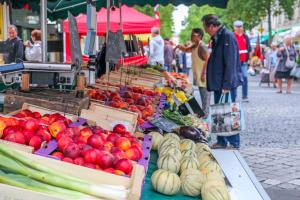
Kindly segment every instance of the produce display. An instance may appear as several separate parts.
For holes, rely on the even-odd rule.
[[[69,127],[71,121],[57,113],[55,114],[42,116],[37,112],[32,112],[29,110],[23,110],[10,118],[0,117],[1,133],[3,139],[8,141],[31,146],[36,150],[40,149],[43,142],[48,142],[53,139],[57,141],[57,151],[53,152],[52,155],[53,156],[60,160],[89,168],[101,170],[119,175],[131,175],[133,167],[133,161],[139,161],[142,157],[142,148],[141,141],[132,135],[132,133],[126,131],[124,125],[119,124],[115,125],[113,131],[107,131],[98,126],[84,127]]]
[[[92,99],[106,102],[106,105],[116,108],[121,109],[127,110],[133,112],[138,113],[138,123],[139,125],[143,124],[146,120],[154,114],[155,110],[153,103],[157,94],[153,91],[144,89],[140,87],[128,87],[126,92],[125,92],[121,96],[120,92],[114,92],[106,90],[94,89],[89,90],[87,94]]]
[[[55,138],[58,132],[62,131],[66,131],[68,126],[72,121],[66,118],[58,113],[41,115],[40,113],[36,112],[32,112],[29,110],[23,110],[10,117],[0,117],[0,137],[1,139],[16,143],[33,147],[36,150],[40,148],[43,142],[49,142],[53,137]]]
[[[128,195],[128,191],[126,188],[109,185],[97,184],[89,183],[77,178],[59,172],[36,161],[23,157],[23,155],[16,151],[0,143],[0,183],[6,184],[26,189],[44,193],[64,199],[89,200],[95,200],[101,198],[116,200],[126,199]]]
[[[159,132],[152,132],[151,134],[154,142],[153,149],[158,149],[157,170],[152,173],[151,180],[152,186],[154,190],[165,195],[175,195],[178,193],[193,197],[200,197],[204,200],[229,200],[230,198],[223,176],[222,171],[218,164],[213,157],[207,144],[203,143],[195,143],[194,140],[181,138],[174,133],[165,134],[162,139]]]

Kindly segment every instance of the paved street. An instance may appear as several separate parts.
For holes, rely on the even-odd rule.
[[[258,77],[251,77],[249,92],[250,102],[244,104],[246,109],[247,130],[241,136],[241,152],[249,165],[270,196],[272,200],[300,200],[300,84],[294,84],[294,93],[289,95],[285,94],[277,94],[275,88],[269,88],[264,83],[260,88],[258,85]]]

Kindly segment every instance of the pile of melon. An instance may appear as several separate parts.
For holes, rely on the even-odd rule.
[[[186,139],[182,139],[177,135],[173,133],[169,133],[163,136],[160,133],[152,132],[152,149],[158,151],[157,170],[152,174],[151,181],[154,190],[165,195],[175,195],[180,192],[185,195],[194,197],[201,196],[202,200],[230,200],[230,196],[227,189],[223,176],[221,168],[212,156],[210,148],[205,144],[199,143],[195,144],[192,140]]]

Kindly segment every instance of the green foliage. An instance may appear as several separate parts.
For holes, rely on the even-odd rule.
[[[160,16],[161,30],[161,35],[164,39],[166,37],[171,38],[173,34],[173,28],[174,26],[172,14],[174,10],[174,6],[170,4],[166,6],[160,6],[159,9]],[[143,13],[150,16],[155,16],[154,13],[154,8],[151,6],[148,5],[143,7],[138,6],[134,6],[134,8]]]
[[[204,15],[211,14],[215,14],[221,17],[221,20],[224,14],[224,10],[219,8],[211,7],[207,5],[199,7],[195,5],[193,5],[189,8],[188,15],[188,16],[186,20],[186,26],[181,32],[179,36],[180,38],[180,42],[183,43],[184,43],[190,40],[191,30],[194,28],[202,28],[203,30],[203,26],[201,20]],[[209,36],[206,34],[205,33],[204,41],[208,42],[207,41],[209,40]]]
[[[186,27],[180,34],[180,41],[183,42],[189,40],[190,34],[191,29],[195,27],[202,27],[201,18],[205,15],[210,13],[218,15],[227,28],[232,29],[232,25],[234,21],[238,20],[242,20],[244,22],[244,26],[246,30],[250,30],[256,26],[269,14],[275,16],[279,14],[284,13],[291,19],[294,14],[294,7],[295,3],[299,3],[299,0],[236,0],[229,0],[228,4],[226,9],[220,9],[212,7],[206,6],[198,7],[194,5],[190,7],[189,14],[186,21]],[[207,35],[205,39],[207,41]],[[268,28],[271,30],[271,27]]]

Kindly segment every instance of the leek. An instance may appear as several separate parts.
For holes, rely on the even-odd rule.
[[[97,198],[83,194],[83,193],[78,192],[57,187],[42,183],[29,178],[21,175],[11,174],[7,174],[0,170],[0,183],[8,184],[9,185],[19,187],[25,189],[31,190],[51,195],[60,198],[64,199],[81,200],[97,200]]]
[[[66,177],[65,178],[44,172],[33,169],[23,164],[17,160],[12,160],[14,159],[6,154],[0,154],[0,167],[9,171],[29,177],[47,184],[68,189],[73,190],[97,197],[110,199],[114,200],[118,200],[127,199],[128,194],[128,190],[121,190],[113,189],[109,186],[97,184],[91,184],[84,182],[77,182],[73,180]],[[15,150],[7,149],[13,152],[17,152]],[[30,158],[29,161],[30,163]]]

